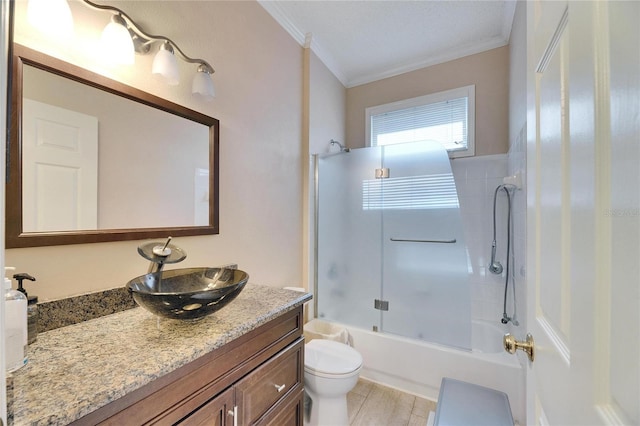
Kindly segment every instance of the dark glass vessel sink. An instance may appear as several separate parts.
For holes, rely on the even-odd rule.
[[[149,273],[135,278],[125,285],[138,305],[155,314],[167,318],[185,320],[196,320],[217,311],[228,304],[241,292],[248,280],[249,276],[246,272],[237,269],[215,268],[185,268]]]

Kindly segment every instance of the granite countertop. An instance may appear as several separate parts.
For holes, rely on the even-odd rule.
[[[13,416],[15,425],[36,425],[67,424],[214,350],[311,299],[310,294],[249,283],[233,302],[222,309],[196,322],[186,322],[159,318],[139,307],[39,334],[37,341],[30,345],[28,353],[29,363],[14,374]]]

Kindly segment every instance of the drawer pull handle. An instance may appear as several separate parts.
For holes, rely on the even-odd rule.
[[[237,405],[234,405],[233,410],[228,410],[228,415],[233,417],[233,426],[238,426],[238,409]]]
[[[274,385],[275,387],[278,392],[279,393],[285,389],[286,385],[286,384],[279,385],[275,384]]]

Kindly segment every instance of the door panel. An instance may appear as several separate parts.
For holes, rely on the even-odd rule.
[[[640,396],[640,315],[639,278],[640,240],[640,174],[637,169],[640,162],[640,34],[637,24],[640,20],[640,5],[636,2],[536,2],[527,3],[528,35],[528,141],[527,145],[528,237],[528,324],[536,340],[536,359],[527,370],[527,424],[639,424]]]
[[[608,29],[609,37],[601,40],[600,49],[610,52],[603,66],[610,76],[608,80],[611,97],[609,108],[610,126],[610,137],[607,144],[610,151],[610,190],[609,205],[605,213],[609,224],[610,266],[603,276],[604,287],[600,295],[608,303],[606,329],[602,331],[600,340],[608,339],[608,344],[596,347],[612,347],[611,351],[599,354],[599,361],[606,368],[598,368],[602,375],[603,384],[599,396],[599,407],[603,416],[611,421],[623,420],[631,424],[640,424],[640,292],[637,284],[640,274],[640,243],[638,239],[640,232],[640,161],[640,117],[640,31],[638,25],[640,21],[640,2],[611,2],[607,8],[599,8],[596,15],[600,25]]]
[[[23,148],[23,231],[28,232],[61,231],[92,229],[97,229],[98,185],[98,121],[96,117],[90,116],[28,99],[24,99]]]

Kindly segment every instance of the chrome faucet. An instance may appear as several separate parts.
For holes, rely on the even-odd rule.
[[[186,252],[182,249],[170,243],[173,238],[169,236],[167,240],[164,244],[161,242],[151,242],[138,246],[138,253],[143,257],[151,262],[147,273],[156,273],[161,272],[165,264],[177,263],[180,262],[186,258]]]

